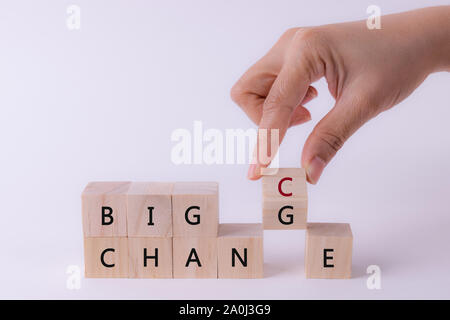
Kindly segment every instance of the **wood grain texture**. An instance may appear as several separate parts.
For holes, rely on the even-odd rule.
[[[173,189],[172,200],[173,236],[178,237],[217,237],[219,219],[218,204],[218,184],[215,182],[176,182]],[[186,219],[186,212],[188,208],[193,208],[187,213],[188,220],[197,224],[189,224]]]
[[[351,230],[350,225],[345,223],[308,223],[306,234],[305,263],[306,278],[337,279],[351,278],[352,256],[352,248],[353,236]],[[325,257],[329,257],[327,260]]]
[[[128,239],[125,237],[85,237],[84,240],[85,275],[86,278],[124,278],[128,277]],[[104,265],[102,262],[102,252],[103,254],[103,259]]]
[[[263,223],[264,229],[306,229],[308,203],[306,179],[306,174],[304,168],[270,168],[265,170],[262,178],[263,206]],[[282,210],[280,215],[280,211],[283,207],[287,207]]]
[[[164,237],[172,237],[172,198],[171,194],[173,189],[173,183],[153,182],[133,182],[130,186],[127,195],[127,215],[128,237],[145,237],[149,236]]]
[[[218,278],[263,278],[263,228],[261,224],[219,224],[218,247]]]
[[[172,237],[132,237],[128,239],[129,265],[129,278],[172,278]],[[146,255],[148,259],[144,259]]]
[[[217,278],[217,237],[173,237],[173,278]]]
[[[82,211],[83,231],[85,237],[127,237],[127,191],[131,182],[92,182],[87,185],[82,194]],[[102,225],[102,207],[113,209],[113,222],[109,225]]]

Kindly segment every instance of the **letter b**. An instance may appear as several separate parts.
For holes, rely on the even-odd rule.
[[[102,209],[102,225],[110,225],[112,224],[114,220],[112,214],[113,214],[113,210],[111,207],[107,207],[103,206]]]

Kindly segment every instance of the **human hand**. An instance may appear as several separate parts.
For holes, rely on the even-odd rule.
[[[324,76],[327,81],[329,90],[336,101],[334,106],[323,119],[319,121],[304,145],[301,162],[307,173],[308,182],[316,184],[323,170],[348,138],[366,122],[380,113],[396,105],[412,93],[430,73],[450,69],[450,6],[443,6],[424,9],[381,17],[382,29],[369,30],[366,26],[366,21],[361,21],[304,28],[294,28],[286,31],[268,53],[251,67],[237,82],[231,90],[231,97],[261,129],[279,129],[280,143],[289,127],[301,124],[311,119],[310,113],[303,105],[318,95],[317,91],[310,85]],[[248,177],[253,180],[260,178],[262,168],[270,163],[260,163],[250,165]],[[273,160],[276,150],[272,150],[269,158]]]

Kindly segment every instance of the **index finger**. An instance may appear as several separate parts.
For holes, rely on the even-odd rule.
[[[294,110],[301,102],[304,98],[308,90],[310,82],[309,74],[307,70],[306,64],[299,60],[295,64],[289,63],[285,64],[274,82],[264,103],[263,107],[261,120],[259,126],[259,130],[256,155],[257,155],[256,164],[252,164],[249,170],[248,177],[253,180],[261,178],[261,169],[267,167],[271,162],[278,152],[279,146],[285,135],[291,119]]]

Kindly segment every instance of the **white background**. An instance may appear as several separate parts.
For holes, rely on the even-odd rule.
[[[229,89],[241,74],[268,50],[286,28],[367,18],[366,9],[369,4],[380,5],[383,14],[450,2],[433,0],[384,1],[263,1],[259,0],[201,1],[10,1],[0,2],[0,171],[1,216],[0,247],[0,298],[148,298],[152,299],[195,298],[287,298],[450,298],[450,127],[450,76],[444,73],[434,74],[403,103],[369,123],[350,139],[326,170],[319,184],[309,188],[309,221],[350,222],[354,233],[353,276],[352,280],[306,280],[304,276],[304,231],[265,232],[265,280],[138,280],[82,279],[80,290],[67,290],[65,273],[68,265],[83,265],[80,194],[87,182],[95,180],[214,180],[220,182],[220,218],[222,222],[261,222],[261,184],[245,180],[247,167],[243,165],[173,165],[170,159],[172,130],[179,128],[192,129],[193,120],[201,120],[206,128],[252,128],[252,124],[229,98]],[[323,80],[316,83],[320,97],[308,104],[313,121],[289,131],[281,150],[281,166],[299,166],[303,143],[315,124],[334,105]],[[382,290],[368,290],[366,286],[366,267],[372,264],[380,265],[382,272]],[[70,31],[66,26],[66,8],[70,3],[81,7],[81,31]]]

